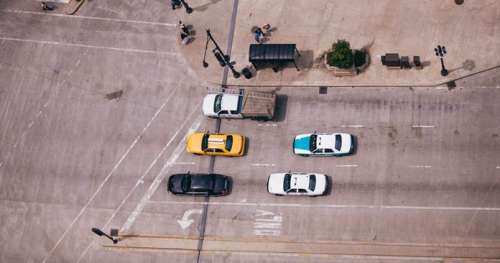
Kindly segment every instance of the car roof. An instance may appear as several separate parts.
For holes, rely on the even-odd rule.
[[[291,181],[290,188],[293,189],[308,189],[309,185],[309,175],[307,174],[293,174],[292,172],[291,177]]]
[[[227,136],[226,134],[209,134],[208,141],[208,148],[213,149],[225,149],[225,147]]]
[[[320,149],[333,149],[335,146],[335,134],[318,134],[317,137],[317,148]]]
[[[201,190],[205,189],[206,190],[211,190],[213,187],[215,177],[209,174],[200,174],[196,175],[188,175],[191,176],[191,180],[190,189],[194,189]]]

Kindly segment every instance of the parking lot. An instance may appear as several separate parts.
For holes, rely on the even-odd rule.
[[[378,87],[348,88],[329,88],[326,94],[319,94],[317,87],[273,87],[279,96],[276,120],[270,122],[207,119],[201,115],[201,102],[204,95],[215,86],[200,79],[189,68],[177,46],[176,29],[177,18],[171,11],[154,13],[156,21],[150,21],[148,11],[135,12],[132,5],[119,6],[91,1],[78,18],[40,12],[26,3],[7,1],[0,5],[0,214],[0,262],[208,262],[441,262],[450,260],[454,262],[498,258],[500,251],[500,164],[499,157],[500,135],[498,69],[460,81],[457,89]],[[222,197],[196,197],[174,196],[168,192],[165,180],[171,174],[188,171],[219,173],[233,177],[232,194]],[[313,132],[350,132],[357,137],[357,149],[354,155],[340,157],[302,157],[293,155],[291,146],[294,135]],[[267,193],[266,184],[269,173],[286,171],[326,173],[331,181],[331,192],[321,197],[279,197]],[[195,131],[216,131],[241,133],[249,139],[246,156],[233,158],[197,156],[185,152],[185,136]],[[108,232],[118,228],[120,241],[116,244],[91,232],[93,226]],[[158,10],[162,3],[152,1],[146,9]]]

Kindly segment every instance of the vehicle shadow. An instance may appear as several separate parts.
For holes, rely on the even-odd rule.
[[[275,113],[273,120],[273,121],[277,122],[281,122],[285,120],[286,118],[287,104],[288,100],[288,96],[286,95],[281,94],[277,94],[276,100]]]
[[[327,185],[325,192],[323,195],[323,196],[327,196],[331,194],[332,190],[332,184],[333,184],[331,176],[326,175]]]

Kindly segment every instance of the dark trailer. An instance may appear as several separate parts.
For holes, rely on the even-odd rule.
[[[280,68],[285,67],[289,63],[293,63],[298,71],[300,71],[295,61],[296,55],[300,56],[300,54],[296,48],[296,44],[251,44],[249,50],[249,60],[256,69],[267,67],[272,67],[276,73]]]

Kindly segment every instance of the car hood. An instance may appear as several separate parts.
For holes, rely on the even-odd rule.
[[[186,148],[188,152],[193,153],[198,153],[202,152],[201,147],[202,142],[204,134],[204,133],[197,132],[188,136],[188,137],[186,141]]]
[[[182,182],[182,178],[185,176],[181,174],[176,174],[171,176],[170,175],[168,182],[168,188],[171,192],[176,193],[183,193],[182,186],[181,187]]]
[[[268,192],[274,194],[285,194],[283,187],[283,184],[285,173],[274,173],[269,176],[268,181],[267,188],[268,186]]]
[[[302,134],[295,137],[293,144],[294,153],[299,154],[306,154],[311,153],[310,150],[310,138],[311,134]]]
[[[210,116],[214,117],[218,115],[214,112],[214,106],[216,94],[209,94],[204,97],[202,107],[203,114],[206,116]]]
[[[349,134],[343,133],[339,133],[337,134],[341,135],[342,141],[341,148],[339,152],[340,153],[347,154],[345,153],[350,153],[352,149],[352,136]]]
[[[313,192],[314,195],[320,195],[324,194],[327,188],[327,179],[326,175],[322,174],[315,174],[316,178],[316,183],[315,188]]]
[[[215,174],[214,177],[214,186],[213,190],[214,194],[226,194],[230,191],[231,183],[230,178],[222,175]]]

